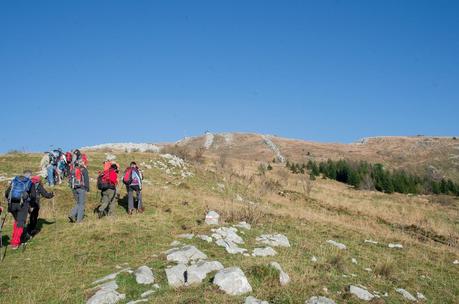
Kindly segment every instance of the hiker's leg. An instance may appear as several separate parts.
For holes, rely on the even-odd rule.
[[[77,207],[78,209],[77,218],[77,222],[81,222],[83,220],[84,216],[85,204],[86,194],[86,190],[84,189],[77,189],[78,201]]]
[[[116,200],[115,199],[116,194],[116,190],[110,189],[108,190],[109,194],[109,206],[108,215],[115,215]]]
[[[102,203],[98,209],[99,212],[104,212],[107,208],[110,202],[110,198],[108,194],[108,190],[105,190],[101,192],[101,199]]]
[[[128,208],[129,212],[130,210],[134,209],[134,199],[133,194],[134,190],[129,187],[127,188],[128,192]]]
[[[76,191],[74,188],[73,193],[75,204],[70,213],[70,217],[74,219],[76,219],[78,212],[78,200],[77,189]]]
[[[142,192],[140,189],[135,192],[137,192],[137,196],[138,204],[137,208],[140,209],[143,207],[142,200]]]
[[[24,228],[27,217],[29,205],[28,203],[23,203],[16,213],[15,220],[13,228],[13,237],[11,243],[11,245],[16,246],[20,245],[21,241],[21,238]]]
[[[51,165],[50,164],[47,168],[47,178],[49,186],[53,186],[54,184],[54,167]]]
[[[29,224],[27,225],[27,229],[29,233],[36,229],[37,227],[38,219],[40,207],[38,205],[34,205],[34,206],[31,213],[30,212]]]

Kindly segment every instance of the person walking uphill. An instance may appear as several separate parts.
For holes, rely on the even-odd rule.
[[[142,202],[142,182],[143,178],[141,170],[138,167],[135,162],[131,162],[130,167],[127,168],[124,173],[123,182],[126,186],[128,194],[128,212],[131,216],[135,208],[134,203],[134,191],[136,192],[138,204],[137,205],[137,212],[143,213],[144,209]]]
[[[90,192],[89,179],[89,175],[83,161],[77,161],[74,168],[71,170],[70,177],[70,186],[73,192],[75,200],[75,205],[70,214],[69,217],[70,222],[80,222],[83,220],[85,208],[86,196],[86,192]]]
[[[35,235],[40,231],[37,228],[38,219],[40,207],[40,200],[41,196],[47,199],[50,199],[54,197],[54,192],[47,192],[43,185],[43,182],[40,176],[34,176],[31,178],[32,184],[31,194],[30,207],[30,213],[29,222],[27,226],[27,233],[31,236]]]
[[[108,216],[114,215],[115,209],[115,205],[116,189],[118,182],[118,168],[116,164],[112,164],[108,169],[103,171],[99,176],[97,182],[98,189],[101,190],[102,202],[101,206],[99,206],[98,210],[98,214],[99,218],[105,215],[110,215]]]
[[[29,170],[25,170],[23,175],[15,177],[10,184],[5,193],[8,203],[8,211],[12,214],[14,219],[12,236],[10,244],[12,249],[16,249],[20,246],[21,242],[21,236],[22,236],[27,217],[29,208],[29,204],[31,197],[32,183],[31,178],[32,172]]]

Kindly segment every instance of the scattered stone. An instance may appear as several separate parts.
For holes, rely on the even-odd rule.
[[[85,303],[88,304],[114,304],[120,301],[125,299],[125,294],[122,294],[116,291],[118,287],[118,286],[115,280],[114,280],[107,282],[99,286],[98,287],[98,291]]]
[[[211,243],[213,239],[212,238],[212,237],[205,235],[197,235],[197,239],[198,238],[209,243]]]
[[[252,288],[244,274],[240,268],[236,267],[229,267],[231,268],[226,268],[219,271],[215,276],[213,282],[217,286],[226,293],[232,295],[239,295],[253,291]]]
[[[126,304],[135,304],[144,302],[148,302],[148,299],[140,299],[138,300],[130,301]]]
[[[347,249],[346,245],[343,244],[335,241],[333,240],[327,240],[326,242],[336,247],[341,250],[343,250]]]
[[[136,282],[139,284],[153,284],[154,282],[154,278],[152,270],[147,266],[140,266],[134,273],[134,274],[136,278]]]
[[[143,298],[146,298],[153,294],[155,291],[156,290],[149,290],[141,294],[142,299]]]
[[[367,239],[363,241],[365,242],[363,243],[377,244],[378,244],[378,242],[370,239],[368,241]]]
[[[243,198],[238,194],[236,196],[236,200],[240,202],[243,202]]]
[[[454,265],[458,265],[459,264],[459,260],[454,260],[453,263]]]
[[[267,245],[273,246],[290,247],[290,244],[288,239],[285,235],[279,234],[265,234],[256,238],[256,241],[263,243]]]
[[[370,268],[364,268],[364,270],[368,272],[372,272],[372,269]]]
[[[178,264],[178,265],[171,267],[166,268],[165,271],[169,286],[176,288],[180,287],[185,285],[185,273],[187,269],[186,265],[182,264]]]
[[[288,274],[285,272],[283,270],[279,263],[273,261],[269,264],[274,268],[279,271],[279,279],[281,286],[285,286],[286,285],[290,282],[290,278]]]
[[[180,248],[174,248],[167,251],[166,252],[168,261],[173,261],[173,262],[186,264],[193,260],[196,260],[207,259],[207,257],[204,253],[199,250],[194,246],[190,245],[187,245]]]
[[[119,274],[124,272],[131,273],[132,273],[132,270],[129,268],[125,268],[123,269],[118,271],[114,273],[108,275],[93,282],[91,283],[94,285],[102,283],[110,280],[114,280],[117,276]]]
[[[394,248],[401,249],[404,247],[400,244],[393,244],[392,243],[388,244],[389,249],[390,248]]]
[[[237,224],[233,226],[244,229],[249,230],[251,229],[251,225],[247,223],[244,221],[240,222]]]
[[[205,219],[205,223],[209,225],[218,225],[220,216],[217,212],[213,211],[209,211],[206,215]]]
[[[365,301],[371,301],[375,296],[369,292],[365,289],[352,285],[350,285],[349,288],[349,292],[354,295],[358,298]]]
[[[189,239],[191,240],[194,236],[194,234],[190,233],[186,234],[183,234],[177,235],[178,238]]]
[[[238,245],[231,241],[229,241],[222,239],[218,239],[216,242],[217,245],[225,248],[226,251],[230,254],[243,254],[248,251],[247,250],[247,249],[239,247]]]
[[[244,304],[269,304],[269,302],[260,300],[251,296],[248,296],[245,300]]]
[[[351,260],[353,264],[357,264],[357,260],[354,258],[351,259]]]
[[[206,277],[209,272],[221,270],[224,268],[222,264],[220,262],[216,261],[208,262],[210,261],[200,261],[195,264],[189,267],[188,266],[187,273],[186,283],[191,284],[201,283]]]
[[[334,301],[328,298],[320,296],[319,297],[315,296],[314,296],[305,302],[305,304],[337,304]]]
[[[255,248],[252,253],[252,256],[259,256],[264,257],[269,256],[273,256],[277,255],[277,252],[271,247],[266,247],[264,248]]]
[[[401,294],[404,298],[410,301],[416,301],[416,298],[410,293],[409,292],[402,288],[397,288],[396,291],[397,292]]]
[[[316,263],[318,260],[316,256],[312,256],[311,258],[311,262]]]
[[[176,240],[175,240],[171,242],[170,245],[170,246],[177,247],[175,246],[180,246],[182,243]]]
[[[216,240],[221,239],[223,239],[227,241],[230,241],[237,244],[242,244],[245,242],[244,241],[237,233],[238,230],[236,228],[232,227],[226,228],[228,227],[221,227],[217,229],[212,229],[213,232],[212,237],[216,239]]]
[[[423,301],[428,299],[422,294],[423,293],[418,292],[417,291],[417,296],[416,294],[417,299]]]

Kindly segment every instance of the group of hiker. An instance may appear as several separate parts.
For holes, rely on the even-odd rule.
[[[34,176],[31,170],[25,170],[22,175],[14,177],[5,192],[5,197],[8,204],[8,211],[14,218],[12,235],[10,243],[12,249],[17,249],[23,242],[28,240],[39,232],[38,219],[41,197],[49,199],[54,198],[54,192],[48,192],[44,186],[44,179],[52,187],[67,178],[74,197],[75,203],[68,217],[71,223],[78,223],[83,221],[87,194],[90,190],[90,181],[88,169],[88,157],[78,149],[65,153],[60,148],[45,153],[40,163],[41,174]],[[103,169],[98,173],[97,186],[101,193],[100,205],[95,210],[99,218],[114,215],[117,199],[120,195],[119,171],[121,167],[115,161],[114,155],[106,159],[103,165]],[[133,160],[122,175],[122,183],[126,186],[128,205],[128,214],[132,215],[135,210],[141,214],[144,210],[142,199],[142,183],[143,177],[142,172]],[[134,192],[137,199],[137,207],[134,203]],[[6,214],[1,224],[0,231],[5,221]],[[0,205],[0,214],[4,211]]]

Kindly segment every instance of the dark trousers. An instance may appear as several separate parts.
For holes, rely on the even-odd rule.
[[[36,229],[37,228],[39,212],[40,208],[39,204],[33,203],[34,204],[30,204],[30,206],[32,209],[32,210],[29,217],[29,223],[27,226],[27,230],[30,232]]]

